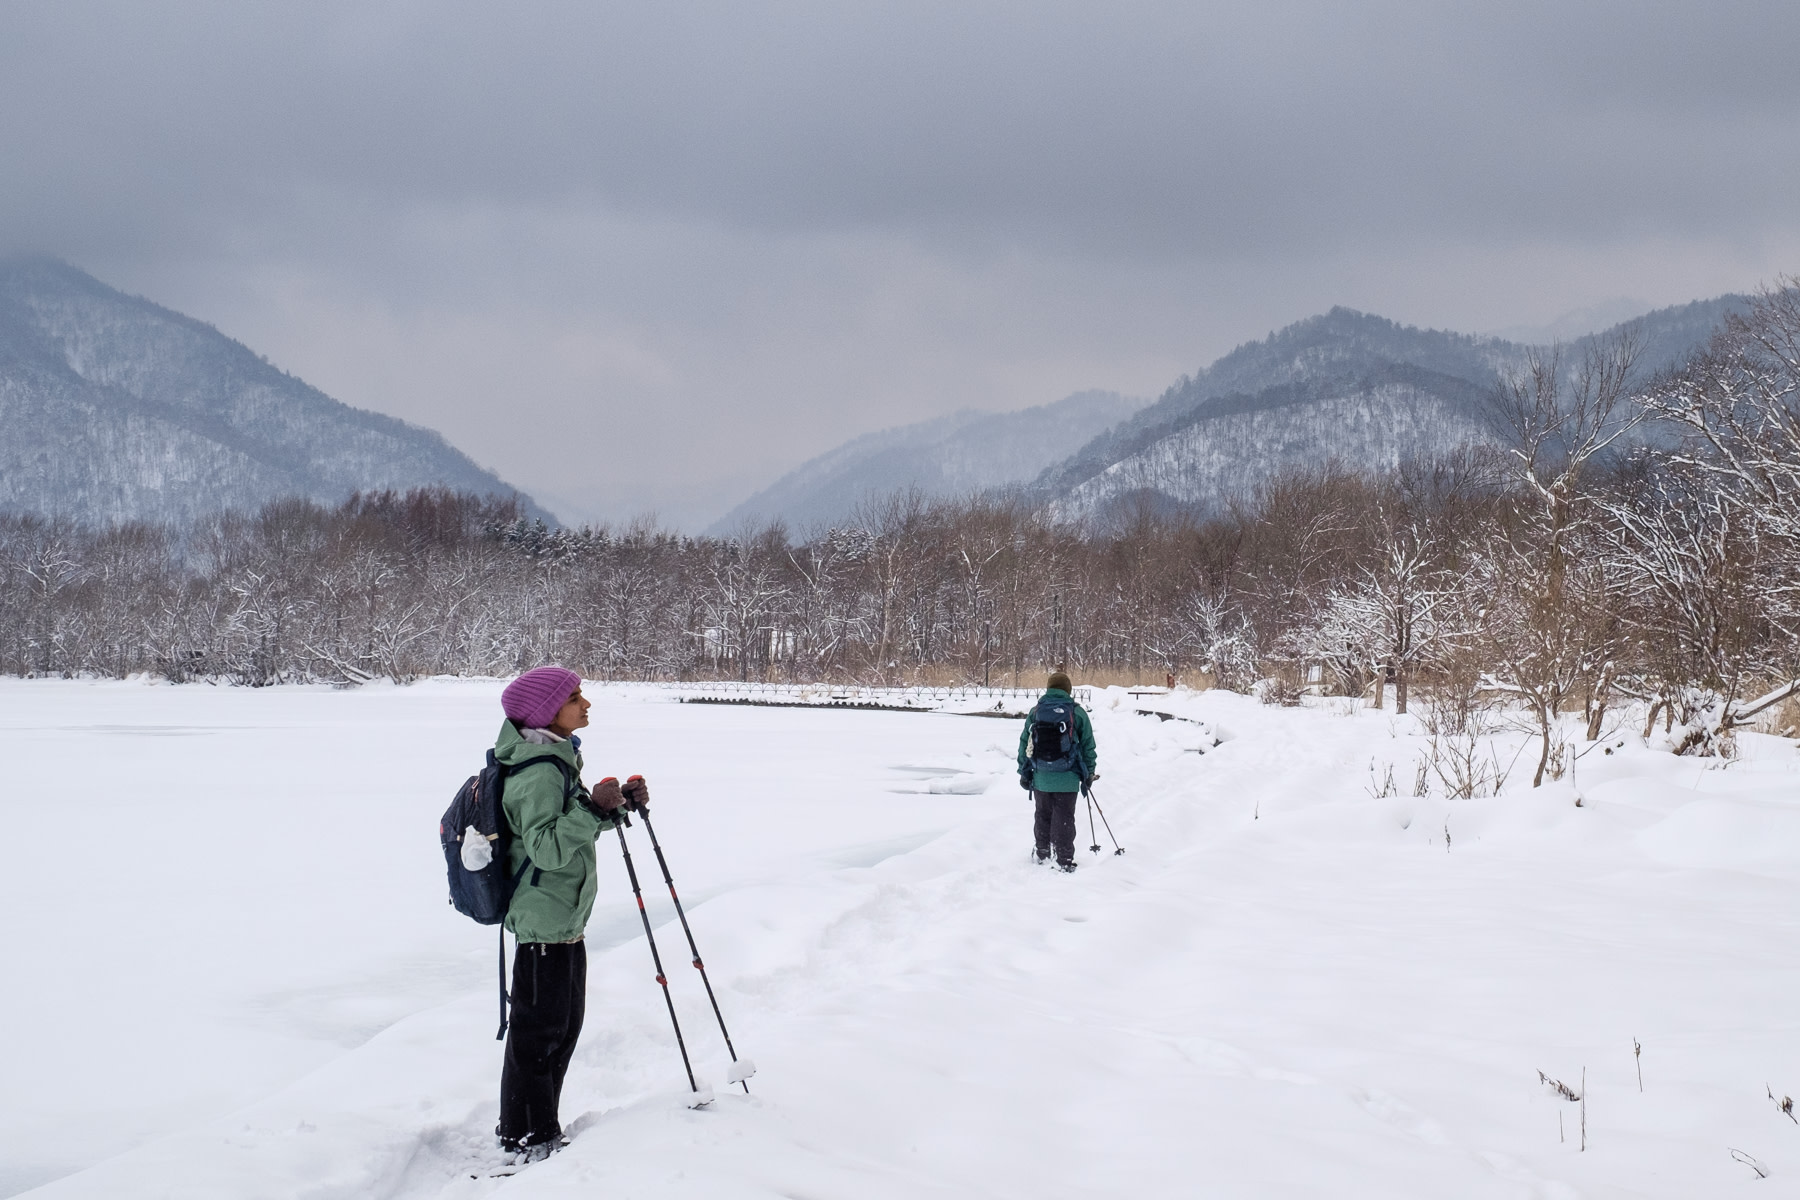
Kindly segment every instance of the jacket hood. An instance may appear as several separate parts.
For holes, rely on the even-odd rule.
[[[574,742],[567,740],[549,745],[542,745],[526,741],[521,735],[517,726],[511,719],[503,719],[494,747],[496,760],[503,764],[512,765],[530,758],[555,755],[564,759],[572,766],[579,766],[580,762]]]

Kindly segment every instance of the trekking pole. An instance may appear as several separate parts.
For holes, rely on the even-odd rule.
[[[1100,804],[1091,794],[1091,785],[1083,789],[1088,799],[1093,808],[1099,811],[1101,822],[1108,830],[1109,838],[1115,845],[1115,855],[1121,855],[1126,852],[1120,847]],[[1098,850],[1097,844],[1094,849]]]
[[[1102,848],[1098,843],[1094,823],[1094,807],[1090,788],[1084,784],[1083,793],[1086,800],[1090,823],[1090,838],[1093,843],[1090,847],[1091,853],[1098,854]]]
[[[739,1060],[718,1004],[702,959],[678,895],[669,869],[646,808],[641,807],[636,810],[651,839],[654,851],[688,942],[692,956],[692,965],[699,971],[722,1035],[734,1065],[727,1082],[736,1082],[749,1094],[747,1078],[754,1074],[756,1066],[749,1060]]]
[[[710,1087],[704,1095],[695,1079],[677,1018],[667,980],[660,962],[660,956],[654,939],[630,852],[624,835],[625,813],[615,815],[615,828],[656,970],[655,980],[661,985],[694,1100],[689,1107],[698,1107],[711,1101]]]

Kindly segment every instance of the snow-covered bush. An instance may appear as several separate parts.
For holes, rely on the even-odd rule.
[[[1269,676],[1258,681],[1252,688],[1252,694],[1261,704],[1296,707],[1301,704],[1305,690],[1284,676]]]

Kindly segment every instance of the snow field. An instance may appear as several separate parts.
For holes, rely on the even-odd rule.
[[[1074,877],[1028,866],[1029,806],[1010,775],[1017,723],[954,716],[675,705],[650,689],[596,688],[588,776],[643,770],[652,782],[655,821],[739,1051],[761,1066],[749,1096],[723,1086],[728,1062],[642,831],[629,834],[690,1049],[719,1100],[692,1112],[612,834],[602,843],[587,1025],[563,1100],[572,1148],[511,1178],[488,1179],[498,1071],[492,936],[448,910],[430,825],[497,725],[495,683],[436,681],[411,688],[238,690],[70,683],[0,682],[0,726],[23,785],[0,803],[25,846],[1,888],[12,944],[40,982],[0,997],[10,1038],[0,1192],[55,1178],[43,1196],[1007,1196],[1696,1196],[1759,1184],[1726,1147],[1753,1154],[1778,1186],[1800,1175],[1800,1131],[1762,1093],[1800,1090],[1800,1040],[1790,1016],[1800,835],[1791,744],[1747,738],[1747,759],[1722,772],[1631,747],[1584,759],[1571,782],[1474,801],[1369,796],[1372,758],[1407,780],[1421,743],[1405,718],[1269,709],[1229,694],[1174,695],[1156,703],[1200,724],[1138,716],[1118,691],[1096,705],[1104,804],[1127,855],[1091,855],[1084,812]],[[1575,1086],[1587,1066],[1589,1150],[1578,1151],[1578,1110],[1538,1083],[1539,1068]],[[1645,1093],[1637,1093],[1631,1038],[1643,1041]]]

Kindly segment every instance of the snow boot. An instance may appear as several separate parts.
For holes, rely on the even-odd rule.
[[[519,1167],[541,1161],[570,1144],[568,1135],[560,1133],[549,1138],[535,1139],[529,1136],[520,1139],[500,1138],[500,1148],[507,1157],[506,1167]]]
[[[1077,863],[1073,860],[1057,863],[1057,869],[1062,872],[1067,873],[1073,873],[1077,868]]]

